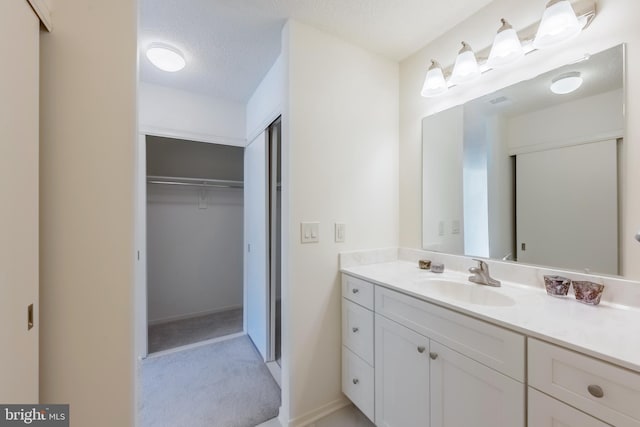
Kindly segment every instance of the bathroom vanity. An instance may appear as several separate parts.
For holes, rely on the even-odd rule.
[[[379,427],[465,427],[543,427],[640,426],[640,309],[606,302],[596,307],[580,304],[571,297],[555,298],[548,296],[538,283],[503,282],[499,289],[470,283],[463,268],[438,275],[419,269],[417,262],[398,259],[361,265],[342,263],[342,360],[342,388],[345,395]],[[626,289],[613,283],[609,291],[620,296]],[[459,265],[473,262],[458,256]]]

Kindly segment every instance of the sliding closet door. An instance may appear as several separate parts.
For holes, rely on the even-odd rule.
[[[0,197],[2,204],[0,211],[0,335],[0,403],[38,403],[38,397],[38,279],[39,261],[38,257],[39,137],[39,20],[26,0],[1,0],[0,5],[0,50],[3,54],[0,72],[0,156]],[[28,326],[29,316],[34,322]]]
[[[268,355],[268,340],[269,336],[268,319],[269,296],[268,289],[269,274],[268,261],[269,245],[268,236],[268,192],[267,165],[268,153],[267,135],[264,131],[246,147],[244,161],[244,200],[245,266],[244,270],[245,292],[245,327],[247,333],[266,362]]]

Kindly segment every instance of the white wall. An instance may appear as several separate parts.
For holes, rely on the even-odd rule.
[[[558,67],[582,56],[587,52],[596,53],[623,42],[627,43],[627,55],[626,136],[629,141],[640,139],[640,121],[629,119],[637,116],[640,109],[640,29],[637,24],[637,18],[640,14],[640,3],[635,0],[598,0],[598,14],[590,27],[577,38],[561,46],[528,55],[518,64],[503,70],[496,70],[483,76],[479,81],[471,85],[455,88],[443,97],[432,99],[421,98],[420,93],[430,58],[438,59],[443,65],[453,63],[461,40],[465,40],[478,50],[490,45],[501,17],[507,18],[516,29],[523,28],[539,20],[542,14],[543,4],[538,2],[523,2],[519,0],[496,0],[481,11],[402,62],[400,68],[400,245],[419,248],[421,231],[420,205],[421,147],[420,123],[423,117],[459,104]],[[640,182],[640,170],[622,164],[622,168],[628,172],[628,185],[623,188],[622,224],[623,234],[623,272],[631,278],[640,278],[640,263],[633,261],[640,258],[640,246],[632,237],[640,228],[640,193],[634,183]],[[640,144],[627,144],[623,158],[625,163],[632,165],[640,160]]]
[[[289,264],[285,265],[283,295],[283,320],[285,339],[283,362],[290,365],[283,370],[284,379],[290,370],[289,387],[283,387],[284,406],[296,426],[341,402],[341,290],[338,257],[340,251],[362,248],[397,246],[398,240],[398,65],[301,23],[291,21],[285,26],[283,48],[289,84],[283,124],[283,217],[288,239],[283,250],[289,254]],[[319,244],[300,244],[300,221],[320,221]],[[346,223],[346,243],[333,243],[335,221]]]
[[[285,63],[282,55],[280,55],[270,69],[252,95],[247,104],[246,109],[246,141],[252,141],[272,123],[282,112],[284,104],[285,89],[286,82],[284,78],[284,71]]]
[[[40,402],[70,403],[72,425],[97,427],[132,426],[134,417],[133,285],[134,269],[134,175],[136,136],[136,62],[137,58],[136,3],[131,1],[91,2],[68,0],[50,2],[54,31],[41,34],[40,231],[41,278],[40,343]]]
[[[206,191],[207,209],[199,209],[199,189],[154,185],[149,185],[147,193],[148,267],[148,320],[152,322],[183,318],[242,306],[243,253],[242,249],[243,223],[243,189],[210,189]]]
[[[140,132],[146,134],[180,138],[198,141],[240,146],[245,146],[245,105],[241,103],[219,99],[162,86],[155,84],[141,82],[139,86],[139,124]]]

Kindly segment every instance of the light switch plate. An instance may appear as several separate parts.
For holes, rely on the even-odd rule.
[[[319,222],[301,222],[301,243],[319,243]]]
[[[343,223],[335,223],[335,242],[337,243],[341,243],[345,241],[345,233],[346,225]]]

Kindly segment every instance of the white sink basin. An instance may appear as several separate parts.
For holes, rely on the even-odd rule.
[[[439,279],[425,279],[422,283],[431,290],[435,291],[439,296],[458,301],[471,304],[487,306],[511,306],[516,303],[513,299],[497,292],[486,286],[469,283],[470,284],[455,281]]]

